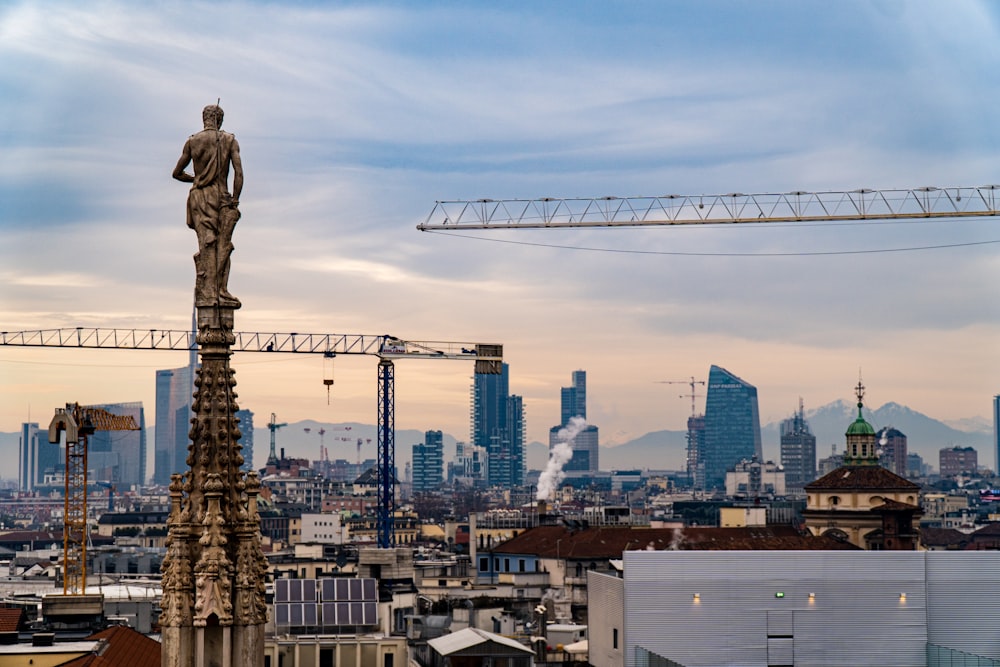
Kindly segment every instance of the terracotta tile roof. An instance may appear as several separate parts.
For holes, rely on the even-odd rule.
[[[920,541],[923,545],[937,547],[960,546],[970,540],[970,536],[957,530],[949,528],[936,528],[922,527],[920,530]]]
[[[0,632],[15,632],[19,630],[26,620],[26,616],[24,610],[20,608],[0,608]]]
[[[791,526],[773,526],[742,528],[689,527],[682,530],[620,527],[597,527],[574,531],[561,526],[539,526],[528,530],[493,549],[493,554],[528,554],[551,558],[578,559],[601,559],[620,558],[623,551],[652,549],[657,550],[675,549],[686,550],[794,550],[853,549],[854,547],[835,540],[804,535]]]
[[[900,490],[911,491],[920,491],[920,486],[880,466],[843,466],[804,486],[806,491],[820,491],[830,489]]]
[[[96,654],[90,654],[65,663],[62,667],[161,667],[161,644],[155,640],[151,639],[131,628],[124,626],[113,626],[92,635],[87,639],[94,640],[106,640],[106,646]]]
[[[918,512],[922,514],[922,510],[919,506],[889,499],[883,499],[883,504],[872,508],[871,511],[877,513],[891,511],[911,511]]]
[[[981,537],[1000,536],[1000,523],[991,523],[973,532],[972,535],[976,537]]]

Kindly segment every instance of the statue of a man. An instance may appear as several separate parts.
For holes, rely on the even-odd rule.
[[[172,175],[176,180],[193,183],[187,201],[187,225],[196,231],[199,249],[194,258],[196,269],[195,303],[197,307],[219,306],[237,309],[242,304],[227,289],[231,253],[234,248],[231,242],[233,230],[240,217],[238,206],[243,183],[243,175],[238,142],[232,134],[222,131],[223,111],[218,105],[209,105],[203,109],[204,130],[191,136],[186,143]],[[234,173],[232,194],[228,187],[230,164]],[[194,175],[184,170],[193,162]]]

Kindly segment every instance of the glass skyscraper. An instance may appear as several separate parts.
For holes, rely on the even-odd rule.
[[[413,445],[412,452],[412,489],[414,493],[430,491],[439,488],[443,482],[443,435],[441,430],[430,430],[425,432],[424,443]]]
[[[993,401],[993,413],[994,435],[995,469],[1000,475],[1000,395],[995,395]]]
[[[146,484],[146,467],[147,449],[146,432],[143,406],[141,402],[130,402],[126,403],[104,404],[93,406],[121,416],[131,416],[139,427],[139,431],[106,431],[98,430],[88,438],[88,468],[98,480],[116,483],[121,492],[132,486],[140,486]]]
[[[63,449],[59,443],[51,444],[48,440],[48,431],[40,429],[38,423],[31,422],[22,424],[19,453],[19,489],[23,492],[31,492],[44,484],[46,474],[53,475],[57,473],[61,474],[65,467]]]
[[[587,418],[586,397],[586,370],[577,370],[572,373],[572,386],[561,388],[561,423],[550,428],[549,443],[550,450],[559,442],[558,433],[567,426],[573,417]],[[573,454],[572,459],[566,463],[563,470],[570,471],[595,472],[599,470],[599,433],[597,427],[588,424],[575,438],[572,444]]]
[[[156,380],[154,444],[154,484],[168,486],[172,473],[184,473],[187,469],[186,459],[189,439],[190,421],[193,415],[191,408],[195,366],[189,366],[176,369],[156,371]]]
[[[472,390],[471,421],[471,441],[476,446],[482,447],[486,453],[486,481],[488,486],[510,487],[523,485],[525,468],[524,452],[525,426],[522,397],[509,394],[509,365],[503,362],[501,373],[493,374],[475,372]]]
[[[742,460],[755,457],[763,461],[757,392],[756,388],[723,368],[713,365],[710,370],[706,398],[705,423],[703,456],[699,462],[704,462],[705,478],[705,489],[724,488],[726,472]]]

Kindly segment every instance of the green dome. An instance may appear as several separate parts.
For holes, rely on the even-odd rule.
[[[848,428],[845,435],[849,436],[868,435],[874,436],[876,433],[873,427],[864,420],[861,411],[862,405],[859,401],[858,406],[858,417]]]

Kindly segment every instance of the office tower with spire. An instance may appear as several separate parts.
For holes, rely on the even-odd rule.
[[[713,365],[710,370],[706,398],[704,448],[705,489],[724,488],[726,472],[744,459],[749,460],[756,456],[758,460],[763,460],[757,393],[757,388],[723,368]]]
[[[508,488],[523,485],[525,469],[524,447],[525,425],[524,407],[522,397],[509,394],[509,365],[503,362],[501,373],[495,374],[475,372],[471,395],[471,439],[473,446],[482,447],[486,454],[486,482],[488,486],[500,486]]]
[[[572,386],[561,388],[561,423],[550,428],[549,441],[550,450],[557,444],[562,441],[559,436],[560,431],[568,426],[573,417],[587,418],[586,385],[586,370],[577,370],[572,373]],[[595,472],[599,471],[599,433],[597,427],[589,424],[577,434],[572,443],[573,455],[563,468],[564,471]]]
[[[780,424],[780,455],[781,463],[785,473],[786,488],[790,490],[801,490],[803,486],[816,478],[816,436],[812,434],[808,423],[805,419],[803,402],[800,397],[798,410],[792,417],[784,420]]]

